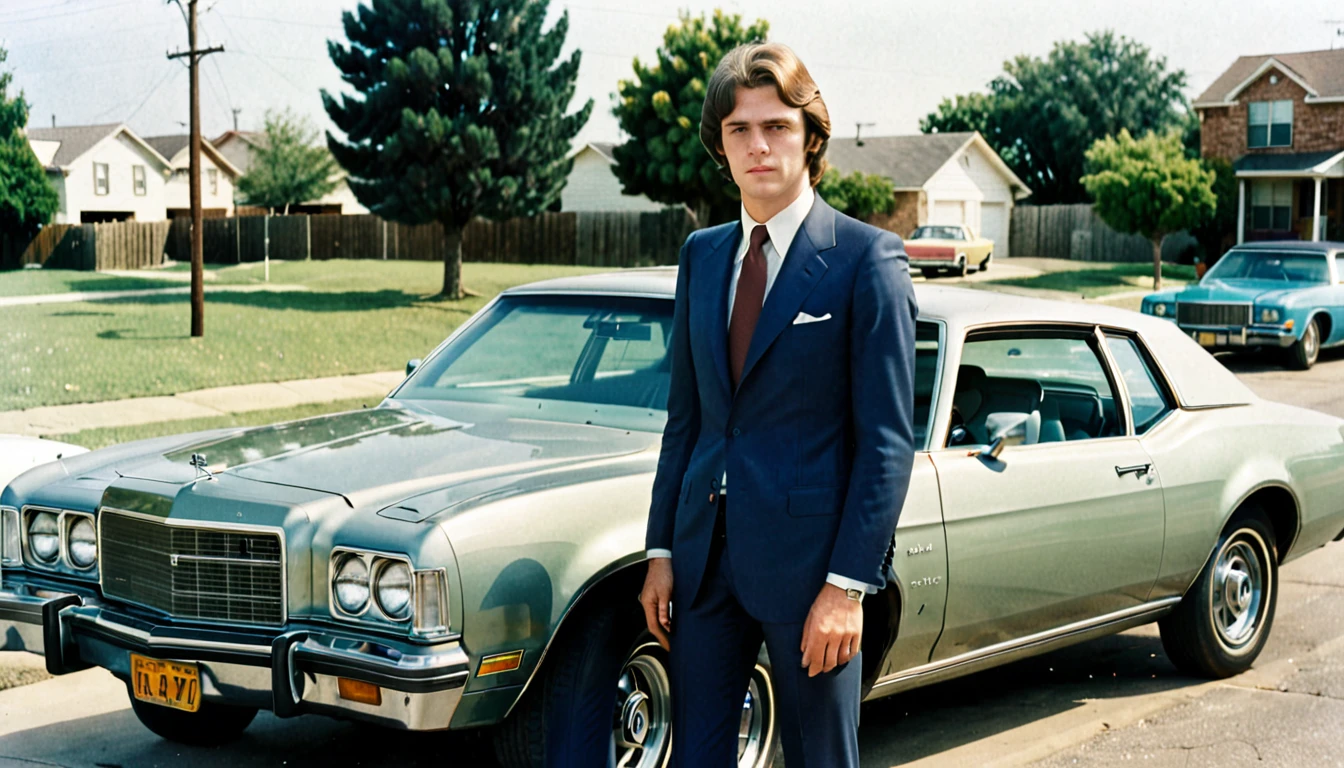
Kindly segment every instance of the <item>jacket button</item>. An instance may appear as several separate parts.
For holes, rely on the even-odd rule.
[[[740,434],[740,428],[733,428],[732,433],[730,433],[734,436],[739,436]]]

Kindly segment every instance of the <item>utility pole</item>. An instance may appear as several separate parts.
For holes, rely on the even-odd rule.
[[[200,156],[201,147],[198,70],[200,58],[211,53],[223,52],[223,45],[197,50],[196,22],[197,18],[197,0],[187,0],[187,9],[184,15],[187,21],[189,50],[168,54],[168,59],[188,58],[190,79],[190,135],[189,188],[191,215],[191,337],[202,337],[204,333],[203,257]],[[178,5],[182,9],[181,0],[170,0]]]
[[[233,118],[233,129],[236,133],[238,130],[238,116],[242,109],[238,107],[232,107],[231,110]]]

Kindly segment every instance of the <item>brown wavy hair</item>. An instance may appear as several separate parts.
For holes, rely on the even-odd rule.
[[[774,86],[781,101],[790,107],[801,108],[804,114],[806,150],[811,184],[815,187],[829,167],[825,154],[831,134],[831,125],[828,111],[818,87],[803,63],[789,47],[779,43],[751,43],[738,46],[727,53],[719,63],[708,84],[700,124],[700,136],[702,143],[719,166],[720,171],[731,180],[731,173],[722,144],[722,122],[735,108],[736,88],[753,88],[769,85]]]

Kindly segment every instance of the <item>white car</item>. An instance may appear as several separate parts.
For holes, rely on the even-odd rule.
[[[0,490],[16,476],[37,465],[88,452],[85,448],[71,444],[34,437],[10,434],[0,434]]]

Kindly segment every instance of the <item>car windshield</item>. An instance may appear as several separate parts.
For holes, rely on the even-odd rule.
[[[952,226],[923,226],[916,229],[910,239],[914,240],[925,239],[937,239],[959,241],[964,240],[964,233],[960,227]]]
[[[1324,254],[1263,251],[1247,251],[1232,250],[1222,257],[1206,274],[1206,279],[1229,280],[1240,279],[1329,284],[1328,264]]]
[[[670,299],[581,295],[505,295],[441,351],[423,363],[396,393],[395,399],[489,403],[502,406],[523,417],[653,431],[664,428],[670,375],[669,345],[674,302]],[[915,400],[916,445],[923,447],[931,416],[940,345],[939,325],[921,321],[917,326]]]

